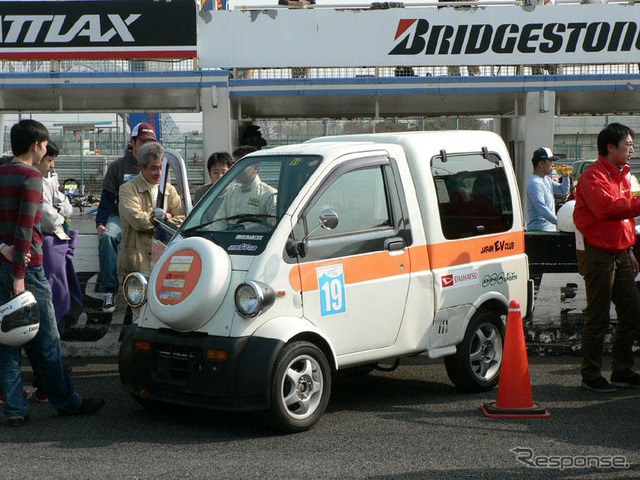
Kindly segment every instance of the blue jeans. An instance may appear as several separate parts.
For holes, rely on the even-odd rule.
[[[27,267],[24,286],[35,296],[38,306],[40,318],[40,326],[37,336],[23,346],[31,362],[35,363],[34,367],[39,373],[50,403],[57,411],[70,412],[78,409],[82,401],[81,397],[75,393],[73,383],[62,361],[59,333],[57,329],[50,288],[42,266]],[[23,381],[21,371],[21,346],[0,345],[0,386],[5,396],[4,414],[8,418],[19,418],[28,414],[28,408],[23,392]],[[4,304],[10,298],[13,288],[13,279],[10,274],[11,265],[7,263],[0,263],[0,304]]]
[[[117,268],[117,263],[118,247],[122,240],[122,232],[120,216],[114,215],[110,216],[105,226],[108,231],[104,231],[99,241],[99,264],[101,276],[101,282],[97,289],[100,291],[109,291],[116,292],[118,287]]]

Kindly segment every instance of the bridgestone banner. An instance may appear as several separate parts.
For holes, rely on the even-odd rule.
[[[0,59],[110,59],[133,58],[194,58],[197,53],[195,4],[193,0],[174,0],[170,2],[137,1],[25,2],[0,2]]]
[[[433,65],[482,65],[634,63],[640,60],[640,4],[574,4],[524,7],[516,6],[493,6],[470,8],[441,8],[431,7],[378,10],[332,10],[326,9],[214,12],[209,18],[199,18],[199,49],[200,65],[204,67],[299,67]]]

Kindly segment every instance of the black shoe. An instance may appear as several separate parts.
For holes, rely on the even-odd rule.
[[[104,313],[110,313],[114,312],[115,308],[115,294],[112,292],[106,292],[104,296],[103,302],[102,309]]]
[[[35,393],[35,396],[36,402],[40,403],[44,403],[48,402],[48,397],[46,393],[42,390],[41,389],[37,389]]]
[[[640,388],[640,374],[634,373],[630,376],[621,379],[620,374],[612,373],[611,378],[611,384],[614,386],[624,388]]]
[[[23,417],[9,418],[5,419],[4,423],[6,426],[13,427],[21,427],[28,423],[30,419],[30,415],[26,415]]]
[[[86,415],[91,415],[96,413],[104,407],[105,403],[104,399],[100,398],[85,398],[78,409],[73,411],[68,412],[64,411],[58,411],[59,415],[65,416]]]
[[[599,377],[591,381],[583,380],[581,386],[586,389],[589,390],[604,393],[611,393],[617,390],[603,377]]]

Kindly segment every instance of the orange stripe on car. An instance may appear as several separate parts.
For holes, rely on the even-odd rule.
[[[318,288],[316,269],[320,267],[342,264],[346,283],[351,284],[431,269],[450,267],[480,261],[495,259],[524,253],[524,232],[516,232],[444,242],[436,244],[411,247],[398,255],[392,255],[386,251],[315,262],[303,263],[292,268],[288,277],[292,288],[297,291],[312,291]]]
[[[433,269],[442,268],[505,257],[515,255],[523,254],[525,250],[524,237],[524,231],[520,231],[494,235],[472,238],[427,245],[427,248]]]
[[[362,282],[399,275],[407,274],[410,270],[410,256],[406,249],[402,254],[392,255],[386,251],[328,260],[324,261],[305,263],[293,267],[290,273],[290,282],[295,291],[310,291],[318,289],[316,269],[320,267],[342,264],[345,283],[350,284]]]

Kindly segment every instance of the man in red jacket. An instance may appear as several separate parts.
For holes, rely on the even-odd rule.
[[[634,217],[640,215],[640,197],[633,197],[631,193],[629,161],[634,151],[633,144],[634,132],[627,126],[613,122],[599,133],[598,142],[599,159],[584,171],[577,186],[574,219],[576,227],[576,245],[579,271],[585,281],[587,301],[586,317],[582,335],[582,345],[583,357],[581,369],[583,388],[600,392],[614,392],[616,387],[640,387],[640,375],[632,370],[633,365],[632,346],[640,332],[640,303],[634,279],[638,272],[639,265],[632,248],[636,240]],[[611,384],[601,375],[603,341],[610,322],[610,304],[613,300],[617,314],[617,325],[613,343]]]

